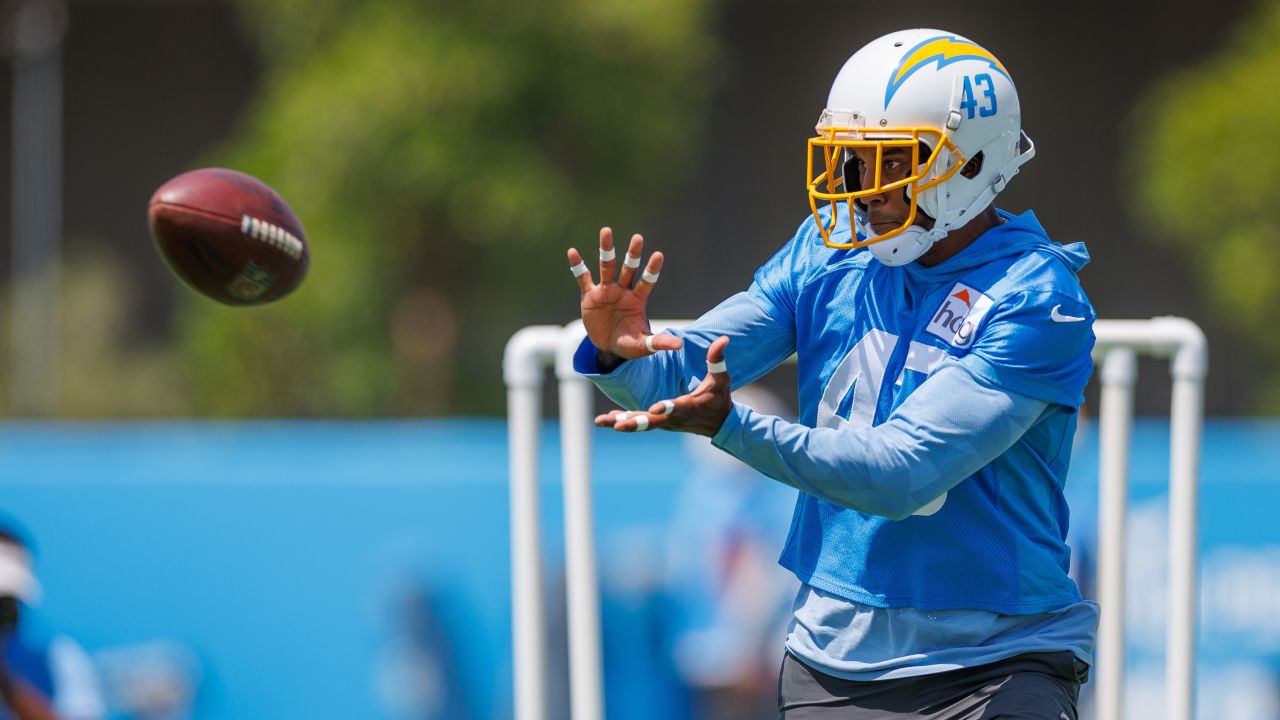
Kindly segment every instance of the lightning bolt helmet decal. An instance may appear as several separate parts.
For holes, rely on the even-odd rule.
[[[939,69],[952,63],[964,60],[986,61],[992,69],[1011,80],[1005,68],[995,56],[985,49],[970,41],[958,38],[953,35],[945,35],[926,39],[907,51],[891,75],[886,89],[885,100],[886,110],[897,91],[914,72],[936,61]]]

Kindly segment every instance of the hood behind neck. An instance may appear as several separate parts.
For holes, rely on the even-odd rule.
[[[1089,253],[1082,242],[1065,245],[1053,242],[1030,210],[1016,216],[998,209],[999,215],[1007,221],[988,230],[951,258],[933,267],[927,267],[915,262],[902,266],[912,280],[930,285],[953,281],[973,269],[1000,258],[1022,255],[1033,250],[1044,252],[1060,259],[1074,272],[1079,272],[1089,261]]]

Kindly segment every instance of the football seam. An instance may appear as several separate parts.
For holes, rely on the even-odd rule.
[[[181,209],[187,211],[210,218],[222,220],[232,223],[238,227],[241,222],[241,217],[233,217],[220,213],[179,203],[175,203],[166,201],[154,201],[151,206],[163,206]]]

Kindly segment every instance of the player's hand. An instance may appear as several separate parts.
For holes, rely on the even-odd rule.
[[[660,401],[649,408],[648,412],[615,410],[595,417],[595,424],[600,427],[610,427],[621,432],[635,432],[656,428],[712,436],[719,432],[732,407],[730,377],[724,365],[724,352],[730,338],[721,336],[711,344],[707,356],[708,373],[699,386],[689,393],[674,399]]]
[[[624,258],[617,258],[611,228],[605,227],[600,230],[600,284],[593,284],[591,273],[577,249],[568,249],[568,260],[581,292],[581,316],[589,338],[598,349],[622,358],[631,359],[648,355],[660,350],[674,350],[683,346],[680,339],[670,334],[652,335],[645,309],[646,302],[662,268],[663,257],[660,252],[653,252],[643,273],[638,273],[643,250],[643,238],[637,234],[632,237]],[[617,273],[618,259],[623,259],[621,272]]]

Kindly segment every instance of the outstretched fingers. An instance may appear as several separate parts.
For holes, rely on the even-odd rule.
[[[652,405],[648,410],[649,414],[666,418],[672,415],[677,409],[681,407],[679,398],[673,399],[662,400]]]
[[[616,281],[622,288],[631,289],[634,283],[634,292],[642,301],[647,298],[658,278],[664,259],[660,252],[653,253],[643,271],[639,273],[645,240],[639,233],[632,236],[622,261],[621,273],[617,273],[618,259],[612,231],[610,227],[602,227],[599,234],[599,285],[611,285]],[[576,249],[570,249],[569,254],[571,269],[584,293],[594,287],[587,267]],[[635,280],[638,273],[640,281]]]
[[[683,346],[683,342],[679,337],[666,333],[658,333],[660,334],[650,335],[645,337],[644,342],[646,351],[650,354],[665,350],[678,350]]]
[[[639,281],[636,286],[634,291],[637,297],[643,301],[647,299],[658,279],[663,265],[664,257],[661,252],[654,252],[651,256]]]
[[[580,253],[574,248],[570,248],[567,253],[567,256],[570,267],[570,271],[574,276],[580,289],[581,293],[585,294],[594,287],[591,276],[590,271]]]
[[[730,379],[725,360],[725,350],[729,342],[729,336],[720,336],[709,347],[707,355],[707,365],[708,375],[714,379],[716,383],[728,383]]]
[[[598,427],[613,427],[619,418],[619,416],[625,415],[628,411],[618,410],[613,410],[606,413],[598,415],[594,418],[594,424]]]
[[[610,285],[615,281],[616,273],[616,252],[614,246],[612,230],[608,227],[602,227],[599,234],[599,263],[600,285]]]
[[[731,380],[725,359],[725,351],[730,339],[726,336],[719,336],[708,349],[707,358],[707,374],[696,388],[688,394],[692,397],[718,391],[727,392],[731,385]]]
[[[668,418],[662,415],[649,412],[615,410],[595,417],[595,425],[599,427],[608,427],[620,432],[641,432],[661,427],[666,423]]]
[[[623,259],[623,265],[618,282],[621,287],[629,289],[631,288],[641,262],[644,242],[643,237],[639,234],[634,234],[630,240],[626,254]]]

